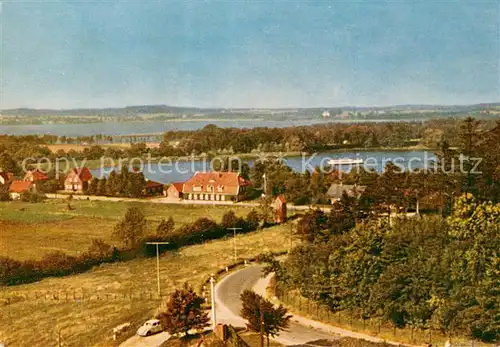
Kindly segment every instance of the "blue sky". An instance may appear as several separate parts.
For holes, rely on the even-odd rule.
[[[500,1],[304,1],[291,2],[197,1],[126,1],[35,1],[3,2],[1,17],[2,32],[1,61],[1,108],[33,107],[38,108],[117,107],[128,105],[155,104],[209,107],[317,107],[352,105],[365,106],[403,104],[461,104],[500,101]]]

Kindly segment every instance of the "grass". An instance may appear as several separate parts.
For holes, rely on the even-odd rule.
[[[36,283],[0,288],[0,341],[9,346],[50,346],[56,344],[57,332],[61,329],[62,339],[66,346],[113,346],[117,345],[111,340],[111,328],[125,322],[133,322],[133,330],[140,324],[153,315],[160,302],[156,295],[156,260],[151,258],[119,263],[102,265],[86,273],[60,278],[48,278]],[[197,289],[211,273],[230,264],[233,256],[233,239],[218,240],[184,248],[176,252],[168,252],[160,258],[160,270],[162,293],[168,293],[187,281]],[[237,236],[238,255],[243,258],[255,256],[266,251],[281,251],[286,250],[289,226],[283,225],[266,229],[262,231]],[[58,299],[54,299],[54,293]]]
[[[258,333],[252,332],[241,332],[243,333],[239,333],[239,335],[245,343],[246,342],[249,346],[253,347],[257,347],[260,346],[260,336]],[[283,346],[283,345],[274,340],[270,339],[269,344],[270,347],[278,347]],[[264,338],[264,345],[267,346],[267,341],[265,337]]]
[[[161,219],[172,217],[177,227],[192,222],[201,217],[209,217],[219,222],[225,212],[232,210],[239,216],[245,216],[251,208],[232,206],[215,206],[204,205],[196,206],[157,204],[149,204],[137,202],[118,202],[77,200],[71,201],[72,210],[67,210],[67,200],[48,200],[42,203],[34,204],[17,201],[9,202],[0,202],[0,255],[22,260],[31,259],[39,259],[48,251],[59,250],[75,255],[87,249],[93,238],[102,238],[105,242],[115,245],[119,245],[118,241],[111,239],[112,228],[123,216],[128,207],[135,206],[141,208],[147,219],[147,233],[153,233]]]

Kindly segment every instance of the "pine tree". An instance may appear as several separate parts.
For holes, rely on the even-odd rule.
[[[107,180],[106,185],[106,195],[111,196],[115,196],[118,194],[117,187],[117,183],[119,179],[118,174],[113,170],[110,174]]]
[[[89,183],[87,190],[87,194],[92,195],[97,195],[98,189],[99,179],[95,178],[93,178]]]
[[[99,196],[106,195],[106,193],[107,179],[105,178],[101,178],[103,179],[99,179],[98,182],[97,186],[96,195],[101,195]]]

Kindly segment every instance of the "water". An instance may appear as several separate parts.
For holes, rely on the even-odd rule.
[[[284,163],[297,172],[311,171],[317,166],[322,166],[330,159],[349,158],[356,159],[363,158],[365,168],[375,169],[377,172],[381,172],[387,163],[391,161],[405,169],[418,169],[431,166],[437,157],[432,152],[424,151],[377,151],[375,152],[324,152],[306,156],[290,157],[283,158]],[[210,171],[213,164],[210,160],[202,161],[202,160],[170,162],[166,160],[162,162],[146,164],[143,167],[143,171],[146,178],[166,184],[174,182],[186,181],[197,171]],[[92,174],[97,177],[107,176],[113,168],[92,169]],[[345,164],[341,169],[344,171],[348,171],[353,168]],[[251,167],[257,159],[245,160]]]
[[[101,134],[110,135],[147,134],[164,132],[170,130],[195,130],[200,129],[209,124],[214,124],[220,127],[251,128],[260,127],[277,127],[277,128],[318,124],[340,123],[376,122],[393,121],[395,120],[342,120],[338,119],[332,120],[319,119],[285,120],[257,120],[253,119],[243,120],[221,120],[203,121],[199,120],[175,121],[155,121],[133,122],[114,122],[79,124],[48,124],[26,125],[0,125],[0,134],[19,135],[51,134],[51,135],[75,137],[78,136],[88,136]]]

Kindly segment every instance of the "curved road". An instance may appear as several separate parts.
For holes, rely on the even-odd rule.
[[[258,265],[256,266],[251,266],[235,272],[222,279],[215,287],[216,294],[217,322],[221,322],[239,327],[245,327],[245,320],[238,316],[241,308],[240,294],[246,289],[252,289],[262,276],[262,272],[263,266]],[[317,330],[309,326],[300,324],[292,318],[288,329],[280,333],[275,340],[286,345],[294,345],[307,344],[311,345],[311,342],[322,339],[331,340],[338,339],[339,335]]]

